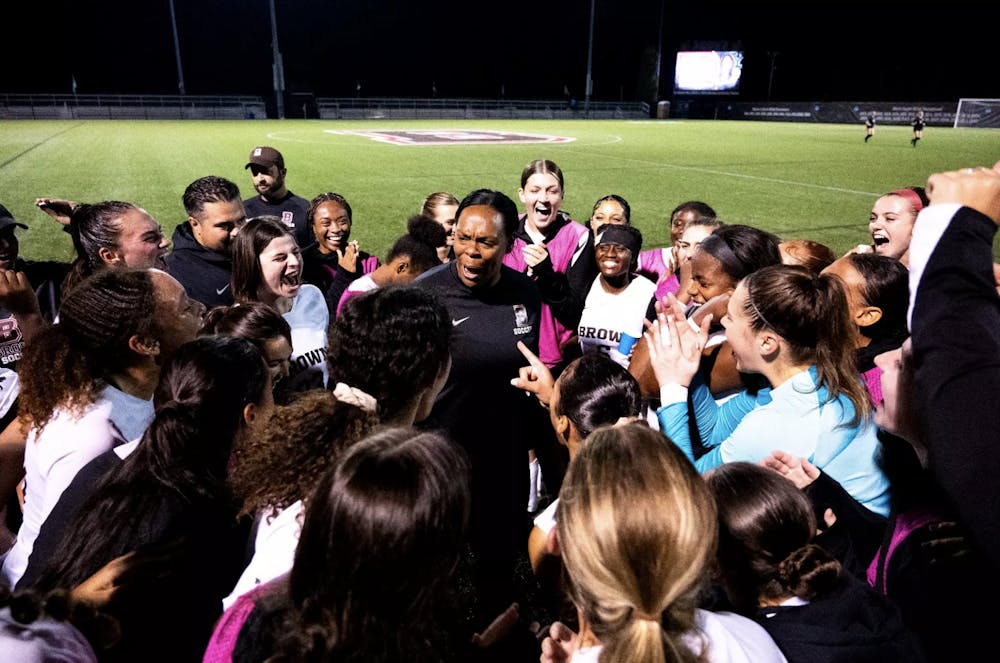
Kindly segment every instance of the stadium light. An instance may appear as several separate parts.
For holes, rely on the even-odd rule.
[[[658,30],[657,53],[656,57],[655,80],[655,88],[653,102],[657,103],[660,99],[661,76],[663,23],[664,13],[664,0],[660,0],[659,26]]]
[[[767,101],[771,101],[773,81],[776,65],[776,60],[779,54],[779,51],[770,51],[768,54],[770,58],[770,70],[768,82]]]
[[[269,0],[272,40],[273,64],[273,78],[277,109],[279,119],[285,119],[283,92],[285,87],[282,57],[279,49],[276,22],[276,13],[274,0]]]
[[[585,94],[585,112],[589,111],[589,105],[592,93],[592,62],[593,38],[595,11],[595,0],[591,0],[590,11],[590,18],[588,46],[587,68]]]
[[[185,88],[180,50],[179,45],[179,39],[173,0],[169,0],[170,13],[172,25],[175,54],[178,76],[178,89],[181,96],[185,96]],[[75,93],[75,77],[74,79],[74,95]]]

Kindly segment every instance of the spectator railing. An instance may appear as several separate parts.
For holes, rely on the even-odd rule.
[[[259,96],[145,95],[0,94],[0,118],[5,119],[241,119],[267,118],[265,100]]]
[[[315,98],[316,108],[321,119],[347,119],[351,120],[370,119],[649,119],[651,110],[647,103],[637,102],[576,101],[556,100],[541,101],[533,100],[495,100],[452,98],[445,99],[427,98]]]

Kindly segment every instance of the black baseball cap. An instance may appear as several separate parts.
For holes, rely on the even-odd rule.
[[[27,230],[28,226],[22,223],[16,221],[6,207],[0,204],[0,231],[12,225]]]

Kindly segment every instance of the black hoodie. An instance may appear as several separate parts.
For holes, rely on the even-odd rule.
[[[184,222],[176,227],[172,238],[173,248],[166,258],[168,272],[183,285],[189,297],[200,302],[209,308],[224,305],[231,305],[233,301],[230,284],[231,276],[231,258],[228,254],[209,249],[198,243],[188,222]]]
[[[887,598],[849,574],[842,571],[837,588],[805,605],[760,608],[755,618],[768,632],[791,663],[888,663],[896,661],[903,663],[918,663],[925,660],[924,653],[911,633],[903,624],[898,608]]]

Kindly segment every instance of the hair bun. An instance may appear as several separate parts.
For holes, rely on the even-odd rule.
[[[168,414],[184,414],[190,411],[189,405],[175,399],[170,399],[158,405],[155,409],[155,417],[159,417]]]

